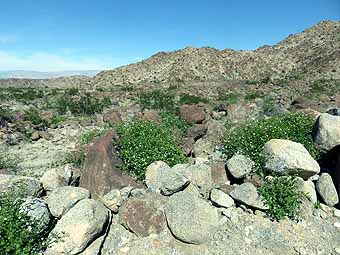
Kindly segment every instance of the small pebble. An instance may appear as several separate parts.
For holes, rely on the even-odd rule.
[[[340,218],[340,210],[336,209],[334,209],[334,213],[333,213],[335,217],[336,217]]]

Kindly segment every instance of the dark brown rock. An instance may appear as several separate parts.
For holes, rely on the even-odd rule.
[[[217,163],[213,163],[210,165],[211,169],[211,173],[214,186],[215,187],[219,187],[225,184],[228,180],[228,179],[225,168],[225,163],[223,162],[215,162]]]
[[[106,112],[103,116],[103,121],[106,123],[112,124],[113,125],[118,124],[122,122],[122,120],[121,116],[119,112],[115,110],[110,110]]]
[[[113,189],[119,189],[128,186],[138,187],[139,188],[144,186],[129,176],[121,171],[122,162],[118,155],[117,151],[113,149],[112,142],[114,135],[113,130],[109,130],[105,136],[97,139],[94,143],[89,146],[80,180],[80,186],[89,190],[93,196],[102,196]]]
[[[182,105],[180,108],[180,116],[185,120],[191,123],[201,123],[205,120],[204,107],[203,107],[196,105]]]
[[[244,182],[248,182],[252,183],[255,187],[259,187],[263,185],[264,183],[264,181],[262,177],[254,173],[253,174],[247,175],[244,180]]]
[[[207,133],[208,127],[207,125],[203,124],[197,124],[192,127],[188,129],[187,133],[187,137],[193,138],[195,141],[202,137]]]
[[[119,222],[128,229],[134,233],[138,236],[145,237],[151,234],[157,234],[163,231],[167,226],[166,219],[164,213],[162,198],[164,198],[160,195],[155,193],[146,193],[145,195],[138,197],[132,198],[126,201],[120,209],[119,214]]]

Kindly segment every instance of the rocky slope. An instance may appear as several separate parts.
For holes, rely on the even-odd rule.
[[[339,36],[340,32],[340,22],[334,21],[324,21],[298,34],[289,36],[288,38],[273,46],[265,46],[253,51],[237,51],[229,49],[221,50],[208,47],[202,48],[188,48],[171,52],[160,52],[143,61],[108,71],[104,71],[95,76],[93,83],[99,86],[104,85],[148,83],[182,82],[195,81],[251,80],[260,80],[267,77],[280,79],[290,75],[309,75],[309,78],[340,78],[340,40]]]

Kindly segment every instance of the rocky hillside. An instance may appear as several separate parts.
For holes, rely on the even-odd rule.
[[[86,76],[69,76],[67,77],[63,77],[44,79],[22,79],[16,78],[4,79],[0,79],[0,87],[9,87],[26,88],[30,87],[31,88],[37,88],[52,87],[57,88],[78,87],[83,86],[90,82],[90,78]]]
[[[94,79],[94,83],[98,85],[132,84],[141,83],[163,83],[167,82],[241,80],[260,80],[265,77],[282,79],[290,75],[308,75],[315,78],[340,78],[340,40],[339,36],[340,32],[340,22],[336,21],[324,21],[298,34],[290,36],[281,42],[273,46],[265,46],[253,51],[237,51],[229,49],[221,50],[208,47],[200,48],[192,48],[190,47],[172,52],[160,52],[143,61],[125,66],[113,70],[100,72]]]

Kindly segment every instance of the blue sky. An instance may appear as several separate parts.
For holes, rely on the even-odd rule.
[[[1,0],[0,29],[0,70],[14,70],[21,69],[43,71],[100,69],[108,69],[140,60],[146,58],[159,51],[169,51],[190,46],[198,47],[209,46],[221,49],[227,48],[240,49],[254,49],[265,44],[274,44],[293,33],[300,32],[322,20],[340,20],[340,0],[284,0],[280,1],[266,0],[157,0],[128,0],[122,1],[94,0]]]

